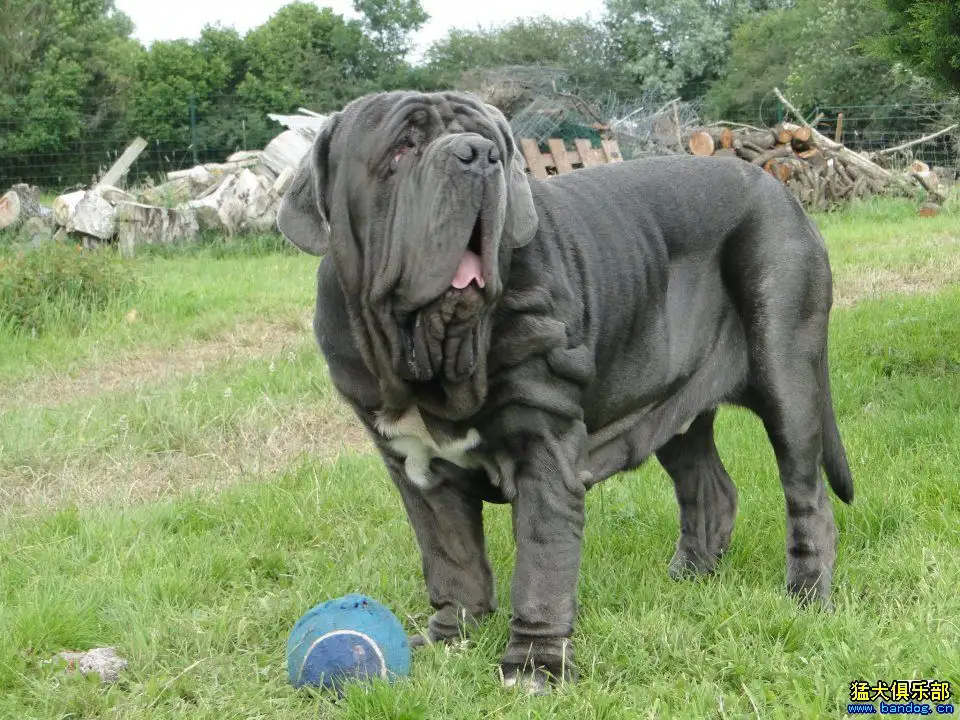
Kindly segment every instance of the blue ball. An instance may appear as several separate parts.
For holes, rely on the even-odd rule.
[[[339,692],[347,681],[380,678],[389,682],[409,674],[411,653],[407,636],[398,618],[387,608],[373,599],[361,594],[349,594],[317,605],[299,619],[292,630],[287,643],[288,678],[294,687],[306,686],[332,688]]]

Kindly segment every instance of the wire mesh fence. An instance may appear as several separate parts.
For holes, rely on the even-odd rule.
[[[903,145],[947,127],[960,119],[960,108],[955,102],[917,104],[833,106],[818,107],[813,113],[814,117],[824,115],[817,125],[819,131],[858,152],[871,153]],[[957,167],[960,163],[960,128],[929,141],[909,147],[899,154],[900,159],[919,159],[932,166]]]
[[[0,193],[15,183],[29,183],[52,193],[88,185],[115,161],[134,137],[143,136],[149,144],[128,172],[127,185],[138,185],[169,172],[208,162],[221,162],[236,151],[261,149],[285,128],[267,118],[267,112],[290,113],[296,108],[247,108],[237,97],[207,99],[202,106],[210,111],[203,112],[192,102],[181,104],[150,129],[99,112],[97,98],[81,104],[90,111],[71,127],[63,127],[62,118],[39,116],[25,106],[0,108]],[[858,151],[871,152],[902,144],[944,127],[960,118],[959,103],[929,103],[908,105],[820,107],[813,110],[808,119],[823,115],[816,125],[821,132]],[[543,140],[547,135],[561,137],[571,133],[579,137],[595,120],[569,104],[536,97],[518,109],[511,122],[515,135]],[[642,155],[648,136],[658,131],[663,108],[650,98],[636,98],[632,103],[624,101],[600,109],[620,130],[643,140],[636,152],[624,146],[625,156]],[[932,165],[960,167],[960,132],[955,131],[896,155],[895,160],[921,159]],[[685,128],[697,123],[697,103],[683,103],[680,125]]]
[[[205,101],[210,112],[201,112],[192,100],[182,103],[182,111],[169,109],[146,123],[132,122],[114,110],[99,112],[97,98],[76,103],[84,112],[55,113],[55,108],[45,108],[40,112],[25,101],[0,109],[0,193],[15,183],[29,183],[51,193],[86,186],[110,167],[133,139],[140,135],[149,142],[146,150],[139,156],[127,175],[127,185],[134,185],[157,179],[165,173],[211,162],[220,162],[238,150],[260,149],[284,128],[267,117],[267,111],[261,108],[240,106],[235,96]],[[295,109],[279,107],[270,111],[285,112]]]

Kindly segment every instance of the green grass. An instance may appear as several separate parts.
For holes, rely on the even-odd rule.
[[[207,340],[240,324],[263,319],[275,324],[300,320],[312,310],[315,267],[270,236],[229,244],[221,239],[179,248],[148,248],[130,266],[142,280],[138,291],[106,306],[102,311],[87,319],[78,331],[68,322],[58,327],[56,322],[41,337],[8,332],[0,334],[0,382],[10,382],[34,376],[40,366],[48,372],[66,372],[79,366],[96,364],[133,348],[164,348],[175,342]],[[136,322],[128,321],[130,310],[136,310]]]
[[[758,421],[746,412],[724,411],[718,425],[720,451],[740,490],[741,508],[731,550],[713,578],[678,584],[665,575],[678,529],[670,481],[656,463],[612,479],[589,494],[576,640],[581,682],[540,699],[501,690],[494,669],[507,638],[513,549],[508,508],[488,507],[486,516],[501,608],[461,649],[435,647],[416,652],[412,677],[394,686],[353,687],[340,704],[292,690],[285,681],[284,644],[295,619],[316,602],[355,590],[383,599],[411,628],[423,625],[429,614],[414,538],[380,462],[354,442],[341,454],[323,454],[323,445],[343,442],[349,423],[306,328],[292,329],[282,343],[212,354],[202,368],[164,374],[164,361],[203,352],[236,323],[299,319],[313,298],[313,260],[268,247],[161,251],[133,262],[146,283],[136,324],[123,322],[124,307],[104,311],[85,333],[43,338],[0,337],[0,394],[29,379],[45,402],[9,401],[0,430],[0,718],[457,718],[496,717],[818,718],[843,716],[851,680],[940,679],[960,683],[960,484],[960,282],[935,272],[923,287],[885,288],[884,297],[855,301],[835,311],[831,327],[833,392],[858,491],[854,506],[834,505],[841,536],[835,581],[835,614],[799,609],[784,593],[784,504],[771,451]],[[857,278],[881,271],[905,278],[917,267],[946,267],[960,235],[960,216],[949,214],[921,223],[909,203],[872,203],[818,219],[828,237],[839,288],[858,289]],[[112,645],[131,663],[119,683],[107,689],[44,664],[56,651]],[[101,390],[76,384],[105,364],[120,366],[147,352],[157,374],[131,386],[123,377]],[[164,492],[130,493],[154,473]],[[327,424],[309,424],[313,412]]]

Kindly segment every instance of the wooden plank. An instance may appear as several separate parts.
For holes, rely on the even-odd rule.
[[[558,138],[552,138],[548,140],[548,145],[550,149],[558,174],[562,174],[572,172],[574,168],[568,158],[566,148],[563,140]]]
[[[622,162],[623,160],[618,144],[616,140],[602,140],[601,143],[608,163],[618,162]]]
[[[141,137],[137,137],[127,148],[97,184],[95,187],[108,186],[117,186],[122,178],[140,155],[148,145],[147,141]]]
[[[547,168],[544,157],[540,152],[536,142],[530,138],[519,139],[521,147],[528,169],[533,176],[538,179],[545,179],[548,177]]]
[[[603,161],[598,159],[590,141],[591,140],[579,138],[574,141],[576,147],[580,158],[581,163],[585,168],[603,164]]]

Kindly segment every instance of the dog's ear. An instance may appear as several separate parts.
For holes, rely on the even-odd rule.
[[[327,253],[330,235],[329,210],[326,206],[324,191],[329,180],[329,155],[331,140],[339,121],[339,113],[335,113],[328,118],[308,152],[302,160],[292,183],[282,199],[277,214],[277,227],[285,238],[304,252],[319,256]]]
[[[510,247],[519,248],[532,241],[538,229],[539,222],[523,158],[515,144],[513,157],[509,167],[505,167],[507,190],[507,201],[504,231],[504,242]]]
[[[486,104],[488,111],[495,120],[510,150],[508,161],[504,168],[506,184],[507,199],[503,238],[504,245],[511,248],[519,248],[529,243],[534,237],[538,229],[539,221],[534,203],[523,157],[517,144],[513,138],[512,131],[505,117],[499,109],[494,106]]]

